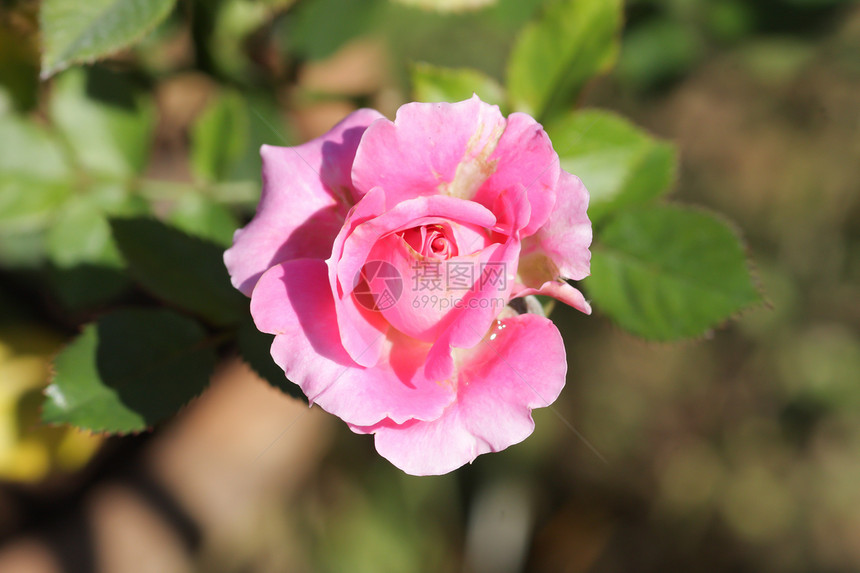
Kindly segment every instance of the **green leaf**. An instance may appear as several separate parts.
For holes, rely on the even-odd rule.
[[[619,325],[633,333],[649,339],[666,341],[702,335],[742,309],[760,301],[762,297],[751,280],[743,247],[734,231],[712,215],[700,211],[674,206],[651,206],[620,212],[600,231],[598,243],[593,247],[591,275],[583,284],[598,309],[607,314]]]
[[[83,263],[70,267],[49,266],[46,277],[53,294],[66,310],[75,313],[103,308],[115,302],[128,293],[132,284],[127,275],[119,268],[87,263]]]
[[[469,99],[475,92],[484,102],[498,105],[506,115],[505,96],[504,89],[492,78],[479,71],[471,69],[456,69],[440,67],[423,63],[412,65],[411,74],[413,89],[413,94],[416,101],[433,102],[455,102]]]
[[[219,181],[225,179],[237,162],[243,155],[248,143],[249,121],[246,105],[241,96],[231,91],[221,95],[210,104],[197,120],[192,131],[191,166],[196,177],[209,181]]]
[[[0,172],[0,236],[10,233],[16,233],[44,229],[54,218],[55,210],[69,198],[72,192],[71,186],[63,182],[46,181],[27,175]]]
[[[56,216],[46,235],[46,252],[52,264],[48,276],[56,296],[69,311],[97,308],[115,299],[127,291],[131,284],[123,269],[123,262],[111,235],[108,217],[112,215],[132,215],[146,213],[148,206],[145,201],[129,193],[124,187],[115,184],[97,183],[90,188],[88,193],[73,197],[57,210]]]
[[[50,229],[47,236],[48,252],[51,259],[58,267],[66,268],[85,263],[99,263],[106,266],[119,267],[122,263],[121,258],[111,238],[111,234],[106,214],[90,200],[86,198],[76,201],[69,201],[60,212],[55,223]]]
[[[289,381],[281,368],[275,364],[270,352],[274,336],[258,331],[249,313],[239,326],[237,339],[239,351],[244,361],[262,378],[275,388],[293,397],[307,401],[299,386]]]
[[[46,78],[74,63],[90,62],[108,55],[137,41],[167,17],[177,0],[43,0],[41,8],[41,28],[43,44],[42,69],[41,76]]]
[[[155,117],[153,103],[123,75],[115,74],[99,68],[91,68],[85,72],[81,70],[72,70],[58,77],[50,104],[51,117],[59,130],[64,136],[81,166],[91,172],[114,177],[126,177],[142,172],[146,164],[150,148]]]
[[[55,219],[47,234],[48,254],[52,262],[62,269],[81,264],[92,264],[117,268],[122,266],[122,259],[111,236],[111,231],[107,218],[111,216],[127,216],[144,214],[148,208],[147,204],[138,197],[130,195],[124,187],[116,184],[100,183],[90,187],[89,193],[71,198],[58,211]]]
[[[548,126],[547,130],[560,157],[561,165],[565,170],[580,177],[590,193],[589,216],[593,222],[599,223],[609,214],[621,208],[649,201],[665,194],[671,187],[675,180],[677,169],[677,158],[674,146],[652,137],[626,120],[609,112],[594,110],[585,110],[569,114]]]
[[[205,344],[206,331],[195,321],[166,310],[130,309],[112,313],[85,327],[82,333],[58,355],[54,362],[55,377],[46,390],[42,418],[46,423],[65,423],[89,430],[116,433],[125,433],[144,430],[171,415],[206,388],[215,363],[215,349]]]
[[[12,174],[45,181],[63,181],[71,176],[70,166],[59,143],[53,134],[36,124],[14,116],[0,116],[0,176],[6,177]]]
[[[233,288],[223,262],[223,249],[216,244],[193,237],[153,219],[143,218],[112,219],[111,224],[113,235],[133,277],[152,294],[168,303],[197,314],[217,325],[235,324],[247,311],[247,299]]]
[[[52,134],[35,123],[10,115],[0,115],[0,264],[7,266],[35,266],[45,257],[44,231],[53,223],[57,209],[72,195],[71,169],[56,138]]]
[[[232,245],[233,234],[239,226],[239,222],[233,212],[223,205],[201,194],[193,193],[186,193],[181,195],[167,219],[173,225],[186,233],[206,239],[225,247]]]
[[[609,68],[618,53],[618,38],[622,17],[621,0],[555,0],[538,20],[526,26],[514,47],[508,64],[507,83],[509,97],[515,110],[526,112],[543,122],[569,107],[577,97],[588,80]]]

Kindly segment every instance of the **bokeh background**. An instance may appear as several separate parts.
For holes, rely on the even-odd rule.
[[[702,338],[672,345],[643,342],[621,331],[598,312],[589,318],[559,307],[552,316],[564,335],[569,364],[568,384],[554,408],[535,411],[536,432],[525,442],[442,477],[408,477],[375,454],[370,437],[353,435],[340,421],[276,391],[232,356],[225,356],[209,391],[153,433],[108,438],[38,425],[39,395],[49,376],[49,359],[82,319],[73,296],[30,292],[32,277],[10,262],[0,272],[0,572],[336,572],[467,571],[471,572],[860,571],[860,84],[860,4],[845,0],[629,0],[621,55],[614,72],[590,85],[581,106],[613,109],[680,147],[681,168],[672,199],[724,213],[744,235],[757,279],[768,301]],[[480,11],[444,15],[383,0],[301,0],[263,9],[253,0],[188,1],[140,45],[98,69],[114,82],[133,82],[150,95],[157,120],[145,184],[155,206],[181,222],[201,184],[188,159],[200,117],[225,93],[248,111],[227,188],[231,209],[208,228],[229,228],[247,216],[259,167],[255,147],[263,142],[287,146],[320,134],[357,106],[372,106],[389,115],[411,97],[407,73],[412,62],[474,67],[500,78],[516,32],[540,9],[541,0],[502,0]],[[45,94],[59,87],[38,81],[38,2],[5,0],[0,6],[0,108],[40,116]],[[6,262],[25,251],[1,245]]]

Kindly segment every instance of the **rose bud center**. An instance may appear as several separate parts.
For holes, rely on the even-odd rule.
[[[483,259],[482,251],[491,243],[490,232],[485,229],[447,221],[434,221],[385,236],[374,247],[368,260],[381,260],[397,270],[403,292],[388,304],[378,309],[392,326],[411,337],[428,342],[435,340],[444,317],[456,309],[459,302],[478,280]],[[375,277],[367,282],[372,292],[383,292],[387,284],[384,277]]]
[[[401,235],[402,239],[417,253],[426,259],[439,260],[446,260],[458,254],[458,250],[455,242],[449,236],[450,231],[441,225],[437,224],[431,225],[424,225],[406,230]]]

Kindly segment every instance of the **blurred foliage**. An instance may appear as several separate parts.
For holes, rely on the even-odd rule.
[[[596,75],[612,67],[619,46],[617,37],[621,24],[622,13],[620,0],[606,0],[602,2],[585,1],[551,2],[539,18],[524,28],[511,54],[507,70],[507,84],[511,101],[516,110],[528,113],[542,123],[571,108],[571,101],[575,101],[586,83]]]
[[[93,456],[102,439],[68,426],[56,427],[40,426],[39,413],[42,391],[47,383],[50,359],[60,343],[59,335],[31,323],[26,325],[15,325],[14,329],[8,324],[0,325],[0,413],[0,479],[18,482],[38,482],[57,472],[70,472],[79,469]]]
[[[39,47],[39,1],[14,0],[0,8],[0,436],[0,479],[39,480],[56,470],[77,469],[89,459],[100,440],[74,430],[36,425],[51,354],[59,352],[42,418],[102,430],[133,432],[157,425],[204,389],[216,360],[238,351],[274,387],[297,393],[267,358],[270,340],[246,321],[247,302],[231,290],[218,256],[253,210],[259,193],[259,144],[291,145],[317,135],[357,106],[372,106],[389,115],[405,100],[460,100],[473,92],[509,111],[527,110],[543,118],[565,168],[581,177],[591,192],[595,236],[593,276],[583,283],[598,312],[589,318],[559,307],[552,316],[565,337],[570,367],[569,385],[553,410],[536,411],[537,431],[527,442],[445,477],[418,479],[402,475],[346,430],[299,500],[283,510],[299,533],[297,545],[313,571],[515,571],[856,571],[859,567],[860,453],[860,244],[856,110],[860,103],[860,11],[851,0],[628,0],[622,19],[613,2],[581,0],[499,0],[483,9],[443,14],[388,0],[234,0],[144,3],[144,16],[93,42],[98,19],[62,24],[75,10],[124,20],[138,1],[43,2],[44,51]],[[737,231],[709,210],[739,221],[771,309],[739,313],[759,299]],[[210,558],[210,571],[266,570],[263,555],[275,547],[258,550],[259,567]],[[615,326],[651,339],[700,338],[676,345],[646,343]],[[740,313],[740,320],[713,332],[713,327]],[[74,67],[99,56],[101,64]]]
[[[70,0],[43,0],[40,11],[43,50],[42,61],[42,77],[46,78],[74,63],[91,62],[131,44],[162,21],[174,6],[176,0],[93,0],[84,4]]]
[[[420,7],[430,10],[436,10],[442,12],[452,12],[479,9],[495,3],[498,0],[394,0],[403,4]]]
[[[628,19],[617,75],[631,90],[647,93],[665,88],[684,76],[709,57],[725,49],[745,44],[754,45],[772,38],[790,38],[809,52],[816,33],[827,29],[839,16],[839,9],[855,0],[758,0],[753,2],[742,0],[629,0],[628,5]],[[770,60],[777,63],[782,57],[775,52]]]

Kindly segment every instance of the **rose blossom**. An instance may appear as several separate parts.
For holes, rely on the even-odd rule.
[[[263,193],[254,219],[236,234],[224,260],[236,287],[251,298],[251,312],[259,330],[276,335],[271,351],[274,360],[313,402],[344,420],[354,432],[374,434],[377,451],[405,472],[418,475],[446,473],[482,454],[501,450],[526,438],[534,430],[531,409],[548,406],[557,398],[565,382],[566,360],[561,335],[550,320],[537,314],[518,314],[507,305],[513,298],[536,294],[550,295],[588,314],[590,309],[580,292],[562,279],[580,280],[589,274],[591,227],[586,212],[588,193],[578,178],[562,170],[547,134],[531,116],[517,112],[504,119],[499,110],[476,97],[457,103],[409,103],[399,109],[393,122],[370,109],[357,110],[322,137],[296,147],[263,146]]]

